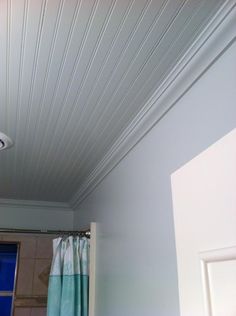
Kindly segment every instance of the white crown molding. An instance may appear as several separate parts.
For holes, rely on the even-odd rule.
[[[43,201],[26,200],[6,199],[0,199],[0,208],[1,206],[16,207],[21,207],[33,209],[34,208],[39,208],[52,209],[60,211],[72,211],[72,210],[68,203],[57,202]]]
[[[148,101],[139,113],[114,144],[97,166],[90,174],[70,201],[70,205],[75,210],[85,197],[95,189],[95,188],[104,178],[126,155],[150,130],[177,102],[192,86],[218,59],[234,42],[236,37],[236,0],[227,0],[224,4],[218,11],[177,64],[162,84]]]

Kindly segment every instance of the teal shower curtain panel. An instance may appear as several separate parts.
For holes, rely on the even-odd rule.
[[[88,316],[88,304],[89,282],[89,240],[83,236],[83,238],[70,236],[65,239],[61,238],[62,237],[53,240],[53,257],[49,281],[48,297],[47,316]]]

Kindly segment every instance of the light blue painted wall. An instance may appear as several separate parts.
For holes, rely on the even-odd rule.
[[[7,228],[15,228],[38,229],[56,229],[54,230],[63,229],[69,229],[69,230],[73,228],[73,211],[65,209],[66,210],[54,208],[40,207],[9,206],[5,205],[6,206],[0,206],[0,227]]]
[[[90,221],[98,222],[97,261],[96,266],[97,280],[96,303],[96,316],[179,316],[179,310],[176,259],[172,206],[172,198],[170,176],[173,172],[230,131],[236,127],[236,48],[235,43],[204,75],[175,106],[121,162],[83,202],[75,214],[75,227],[87,227]]]

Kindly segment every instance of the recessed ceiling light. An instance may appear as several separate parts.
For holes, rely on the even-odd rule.
[[[10,137],[9,137],[3,133],[0,132],[0,150],[3,150],[9,148],[13,146],[13,142]]]

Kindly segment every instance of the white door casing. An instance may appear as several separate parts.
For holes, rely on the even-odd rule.
[[[90,225],[90,233],[91,231],[90,240],[90,257],[89,276],[89,316],[95,316],[95,287],[96,259],[96,223],[94,222],[93,221]]]

